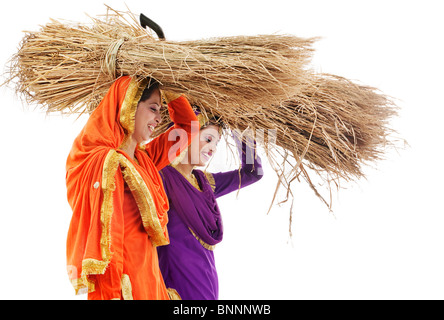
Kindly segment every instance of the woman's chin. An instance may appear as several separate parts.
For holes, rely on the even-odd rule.
[[[206,166],[208,162],[202,161],[201,160],[198,164],[194,164],[195,167],[202,167]]]
[[[200,157],[200,163],[203,163],[201,164],[206,165],[210,160],[211,158],[212,157],[205,154],[201,154]]]
[[[197,166],[201,167],[205,166],[209,163],[209,159],[207,160],[202,160],[202,158]]]
[[[145,134],[142,138],[142,142],[146,142],[150,140],[151,140],[152,135],[151,133],[149,134]]]

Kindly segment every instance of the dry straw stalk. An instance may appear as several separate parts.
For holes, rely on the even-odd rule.
[[[13,58],[9,81],[16,81],[17,91],[31,103],[37,103],[50,112],[75,113],[89,112],[95,108],[114,80],[123,75],[155,78],[166,89],[186,94],[193,104],[198,105],[204,112],[218,116],[230,129],[276,130],[277,140],[271,145],[264,145],[268,159],[279,176],[279,184],[287,187],[287,195],[291,195],[290,184],[302,175],[319,196],[306,168],[316,173],[325,181],[337,185],[341,179],[352,180],[363,177],[362,164],[380,160],[389,141],[389,119],[397,113],[390,99],[373,88],[356,84],[346,79],[332,75],[316,74],[310,71],[309,64],[315,38],[305,39],[287,35],[242,36],[181,42],[161,41],[140,26],[134,14],[117,12],[109,8],[105,18],[92,18],[92,24],[82,25],[53,20],[38,31],[27,33],[18,52]]]

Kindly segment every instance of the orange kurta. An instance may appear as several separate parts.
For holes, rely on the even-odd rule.
[[[172,148],[184,150],[198,130],[192,135],[192,125],[197,119],[187,99],[183,96],[169,103],[168,110],[175,125],[166,132],[135,152],[136,162],[119,148],[134,130],[134,117],[138,102],[146,85],[146,81],[138,82],[128,77],[123,77],[116,80],[79,135],[75,140],[67,161],[67,173],[66,177],[68,200],[73,210],[73,214],[67,238],[67,255],[68,271],[71,282],[78,293],[88,290],[88,299],[169,299],[158,265],[156,246],[168,244],[169,240],[166,225],[168,221],[167,213],[169,206],[158,171],[169,164],[168,151]],[[177,141],[171,141],[171,134],[182,128],[188,134]]]

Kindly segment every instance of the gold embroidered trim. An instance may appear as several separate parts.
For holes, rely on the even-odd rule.
[[[113,194],[116,188],[115,179],[115,175],[117,171],[119,164],[118,153],[114,150],[110,150],[105,160],[103,169],[102,180],[102,190],[104,195],[101,210],[102,233],[101,240],[102,259],[108,263],[111,258],[111,253],[110,249],[111,239],[111,219],[114,208],[113,207]]]
[[[210,251],[215,251],[213,250],[217,247],[214,245],[210,245],[206,243],[202,240],[195,234],[191,228],[189,228],[189,229],[192,234],[199,242],[204,248]]]
[[[191,180],[187,178],[187,179],[197,190],[202,191],[200,186],[199,185],[199,184],[194,174],[191,174]]]
[[[204,172],[205,175],[207,179],[210,184],[210,185],[212,189],[214,193],[216,188],[215,180],[212,174],[208,172]]]
[[[111,220],[113,212],[113,193],[115,190],[115,175],[120,163],[123,176],[133,194],[139,209],[142,219],[143,224],[154,246],[165,245],[169,243],[158,218],[155,205],[147,186],[133,164],[125,157],[114,150],[110,150],[105,159],[102,174],[102,186],[103,198],[100,215],[102,230],[100,244],[101,248],[102,260],[90,259],[84,259],[82,262],[82,268],[81,279],[75,279],[71,281],[77,293],[83,293],[87,288],[89,293],[95,290],[94,282],[88,278],[89,275],[100,274],[104,274],[112,256],[110,245],[111,245]]]
[[[102,231],[100,243],[102,260],[90,259],[84,259],[82,262],[82,266],[81,279],[75,279],[74,282],[76,292],[82,291],[87,288],[89,292],[93,292],[95,288],[94,282],[90,280],[88,276],[94,274],[104,274],[111,259],[112,254],[110,249],[111,239],[111,219],[113,211],[113,193],[115,190],[115,183],[114,178],[119,162],[118,164],[117,152],[114,150],[110,150],[105,159],[102,174],[102,185],[103,199],[101,207],[100,216]]]
[[[132,289],[132,287],[130,279],[128,275],[126,274],[122,274],[121,282],[122,290],[122,296],[124,300],[133,300]]]
[[[192,234],[199,242],[204,248],[208,250],[212,251],[217,247],[214,245],[210,245],[206,243],[201,239],[197,236],[191,228],[189,228],[189,229]],[[215,189],[215,182],[214,178],[212,174],[208,172],[204,172],[205,175],[214,193]]]
[[[120,123],[126,132],[125,137],[121,144],[120,148],[122,148],[129,143],[132,138],[135,126],[135,116],[137,109],[138,104],[143,93],[148,84],[148,79],[143,79],[140,83],[134,79],[131,79],[130,83],[128,88],[121,108],[120,117]]]
[[[196,178],[194,174],[192,172],[191,174],[191,178],[190,178],[179,170],[176,166],[171,165],[174,169],[182,175],[194,188],[201,192],[203,192],[202,191]]]
[[[82,277],[83,275],[96,274],[104,274],[104,273],[109,262],[109,259],[108,261],[104,261],[93,259],[84,259],[82,262]]]
[[[206,114],[204,115],[203,113],[199,113],[197,116],[197,118],[199,122],[200,128],[204,127],[209,121],[209,119],[207,115]]]
[[[186,180],[195,188],[199,191],[202,192],[202,191],[196,178],[194,174],[192,172],[190,178],[186,176],[179,171]]]
[[[134,131],[135,123],[135,115],[139,101],[144,91],[148,84],[148,80],[144,79],[140,82],[132,78],[128,88],[121,108],[120,117],[120,123],[125,130],[126,130],[127,136],[131,136]]]
[[[183,150],[173,161],[174,162],[171,162],[170,166],[175,167],[180,163],[182,162],[182,161],[185,157],[187,154],[188,150],[187,148]]]
[[[171,301],[172,300],[182,300],[182,299],[176,290],[172,288],[168,288],[167,291],[168,295]]]
[[[79,279],[71,279],[71,283],[75,291],[75,294],[78,295],[84,294],[88,293],[88,288],[84,283],[82,278],[77,278]],[[91,289],[95,289],[91,291],[93,291],[96,289],[94,288]],[[94,285],[92,282],[92,286]]]
[[[120,154],[119,155],[119,161],[121,166],[124,179],[132,192],[139,209],[142,219],[143,225],[149,236],[154,246],[169,245],[169,241],[163,230],[163,228],[157,215],[157,211],[151,194],[143,179],[140,174],[131,162],[127,158]]]

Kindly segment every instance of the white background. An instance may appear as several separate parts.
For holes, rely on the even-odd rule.
[[[443,116],[444,26],[440,1],[396,1],[392,0],[352,1],[291,0],[257,1],[150,1],[127,0],[126,4],[135,13],[142,12],[160,24],[169,40],[190,40],[210,37],[280,33],[305,37],[320,36],[312,66],[315,70],[340,75],[380,89],[385,93],[398,99],[401,114],[391,124],[410,144],[409,148],[387,152],[387,160],[365,169],[368,179],[348,184],[334,196],[333,214],[315,197],[306,183],[294,186],[295,200],[291,240],[288,231],[289,206],[276,207],[266,215],[276,181],[275,173],[265,164],[265,177],[255,185],[219,199],[219,204],[224,218],[225,238],[215,251],[220,281],[220,299],[444,299],[444,211],[442,205],[444,175],[441,158]],[[65,242],[71,214],[66,198],[65,178],[65,161],[73,141],[87,119],[50,115],[21,103],[12,90],[4,87],[0,89],[1,188],[0,195],[0,299],[85,299],[86,295],[76,297],[66,275],[65,262]],[[2,69],[16,50],[25,30],[35,31],[52,18],[88,22],[87,14],[94,16],[105,13],[104,1],[22,1],[6,1],[0,13],[1,46],[0,63]],[[220,150],[213,164],[216,171],[226,168],[224,151]],[[115,9],[126,10],[125,2],[110,0],[106,3]]]

